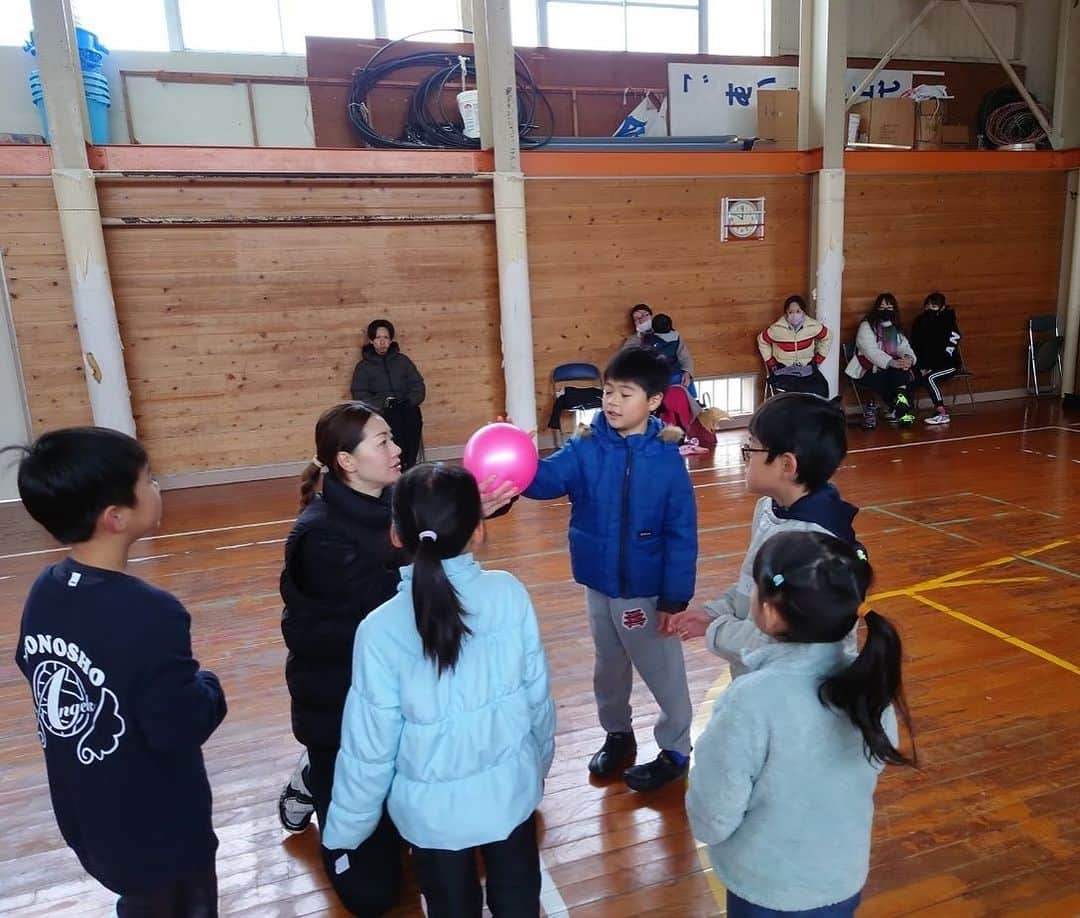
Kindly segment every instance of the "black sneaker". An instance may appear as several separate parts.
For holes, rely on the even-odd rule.
[[[607,734],[604,744],[592,757],[588,764],[588,769],[594,776],[602,778],[610,776],[633,760],[637,750],[635,735],[631,732],[616,732]]]
[[[300,833],[306,830],[310,824],[315,810],[314,802],[307,785],[308,770],[305,754],[293,775],[279,796],[278,807],[279,819],[283,828],[290,833]]]
[[[625,783],[633,790],[642,792],[655,790],[667,784],[686,777],[689,769],[689,758],[683,765],[677,764],[667,751],[661,751],[654,761],[636,765],[626,770],[624,777]]]

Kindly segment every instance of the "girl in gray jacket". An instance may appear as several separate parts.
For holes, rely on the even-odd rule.
[[[763,545],[754,562],[751,613],[759,629],[773,639],[745,657],[751,671],[736,680],[717,701],[711,719],[696,746],[686,806],[695,837],[708,845],[712,867],[727,889],[728,918],[783,914],[838,918],[854,915],[868,874],[874,792],[879,772],[887,764],[915,765],[915,760],[898,749],[897,713],[911,731],[902,692],[900,639],[891,624],[874,610],[866,612],[867,639],[857,657],[845,652],[843,639],[852,629],[873,575],[863,551],[820,531],[779,533]]]

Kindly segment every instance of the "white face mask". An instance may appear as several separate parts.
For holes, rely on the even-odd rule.
[[[636,330],[639,334],[645,334],[651,331],[652,327],[652,322],[651,318],[648,318],[639,323],[635,326]]]

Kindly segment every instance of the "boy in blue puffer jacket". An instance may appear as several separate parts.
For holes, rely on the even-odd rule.
[[[586,587],[588,617],[595,647],[594,686],[600,722],[607,734],[604,746],[589,760],[589,772],[598,777],[610,777],[637,754],[630,701],[633,666],[645,681],[662,711],[653,732],[661,751],[654,761],[629,767],[623,778],[634,791],[652,790],[684,776],[688,769],[692,712],[682,651],[669,626],[671,614],[683,611],[694,594],[697,553],[696,505],[686,466],[677,449],[682,431],[666,427],[652,416],[667,389],[670,375],[666,361],[652,348],[638,347],[620,351],[604,371],[603,409],[588,432],[571,439],[562,449],[540,462],[536,478],[524,494],[537,500],[569,496],[572,508],[568,534],[574,579]]]

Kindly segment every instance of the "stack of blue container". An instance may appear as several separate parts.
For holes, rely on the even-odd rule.
[[[96,34],[77,26],[76,35],[93,144],[110,144],[109,109],[111,105],[111,95],[107,79],[102,72],[103,57],[110,52],[99,42]],[[42,85],[39,70],[31,70],[29,79],[33,103],[37,107],[46,141],[50,140]],[[33,32],[24,46],[24,50],[36,57],[36,51]]]

